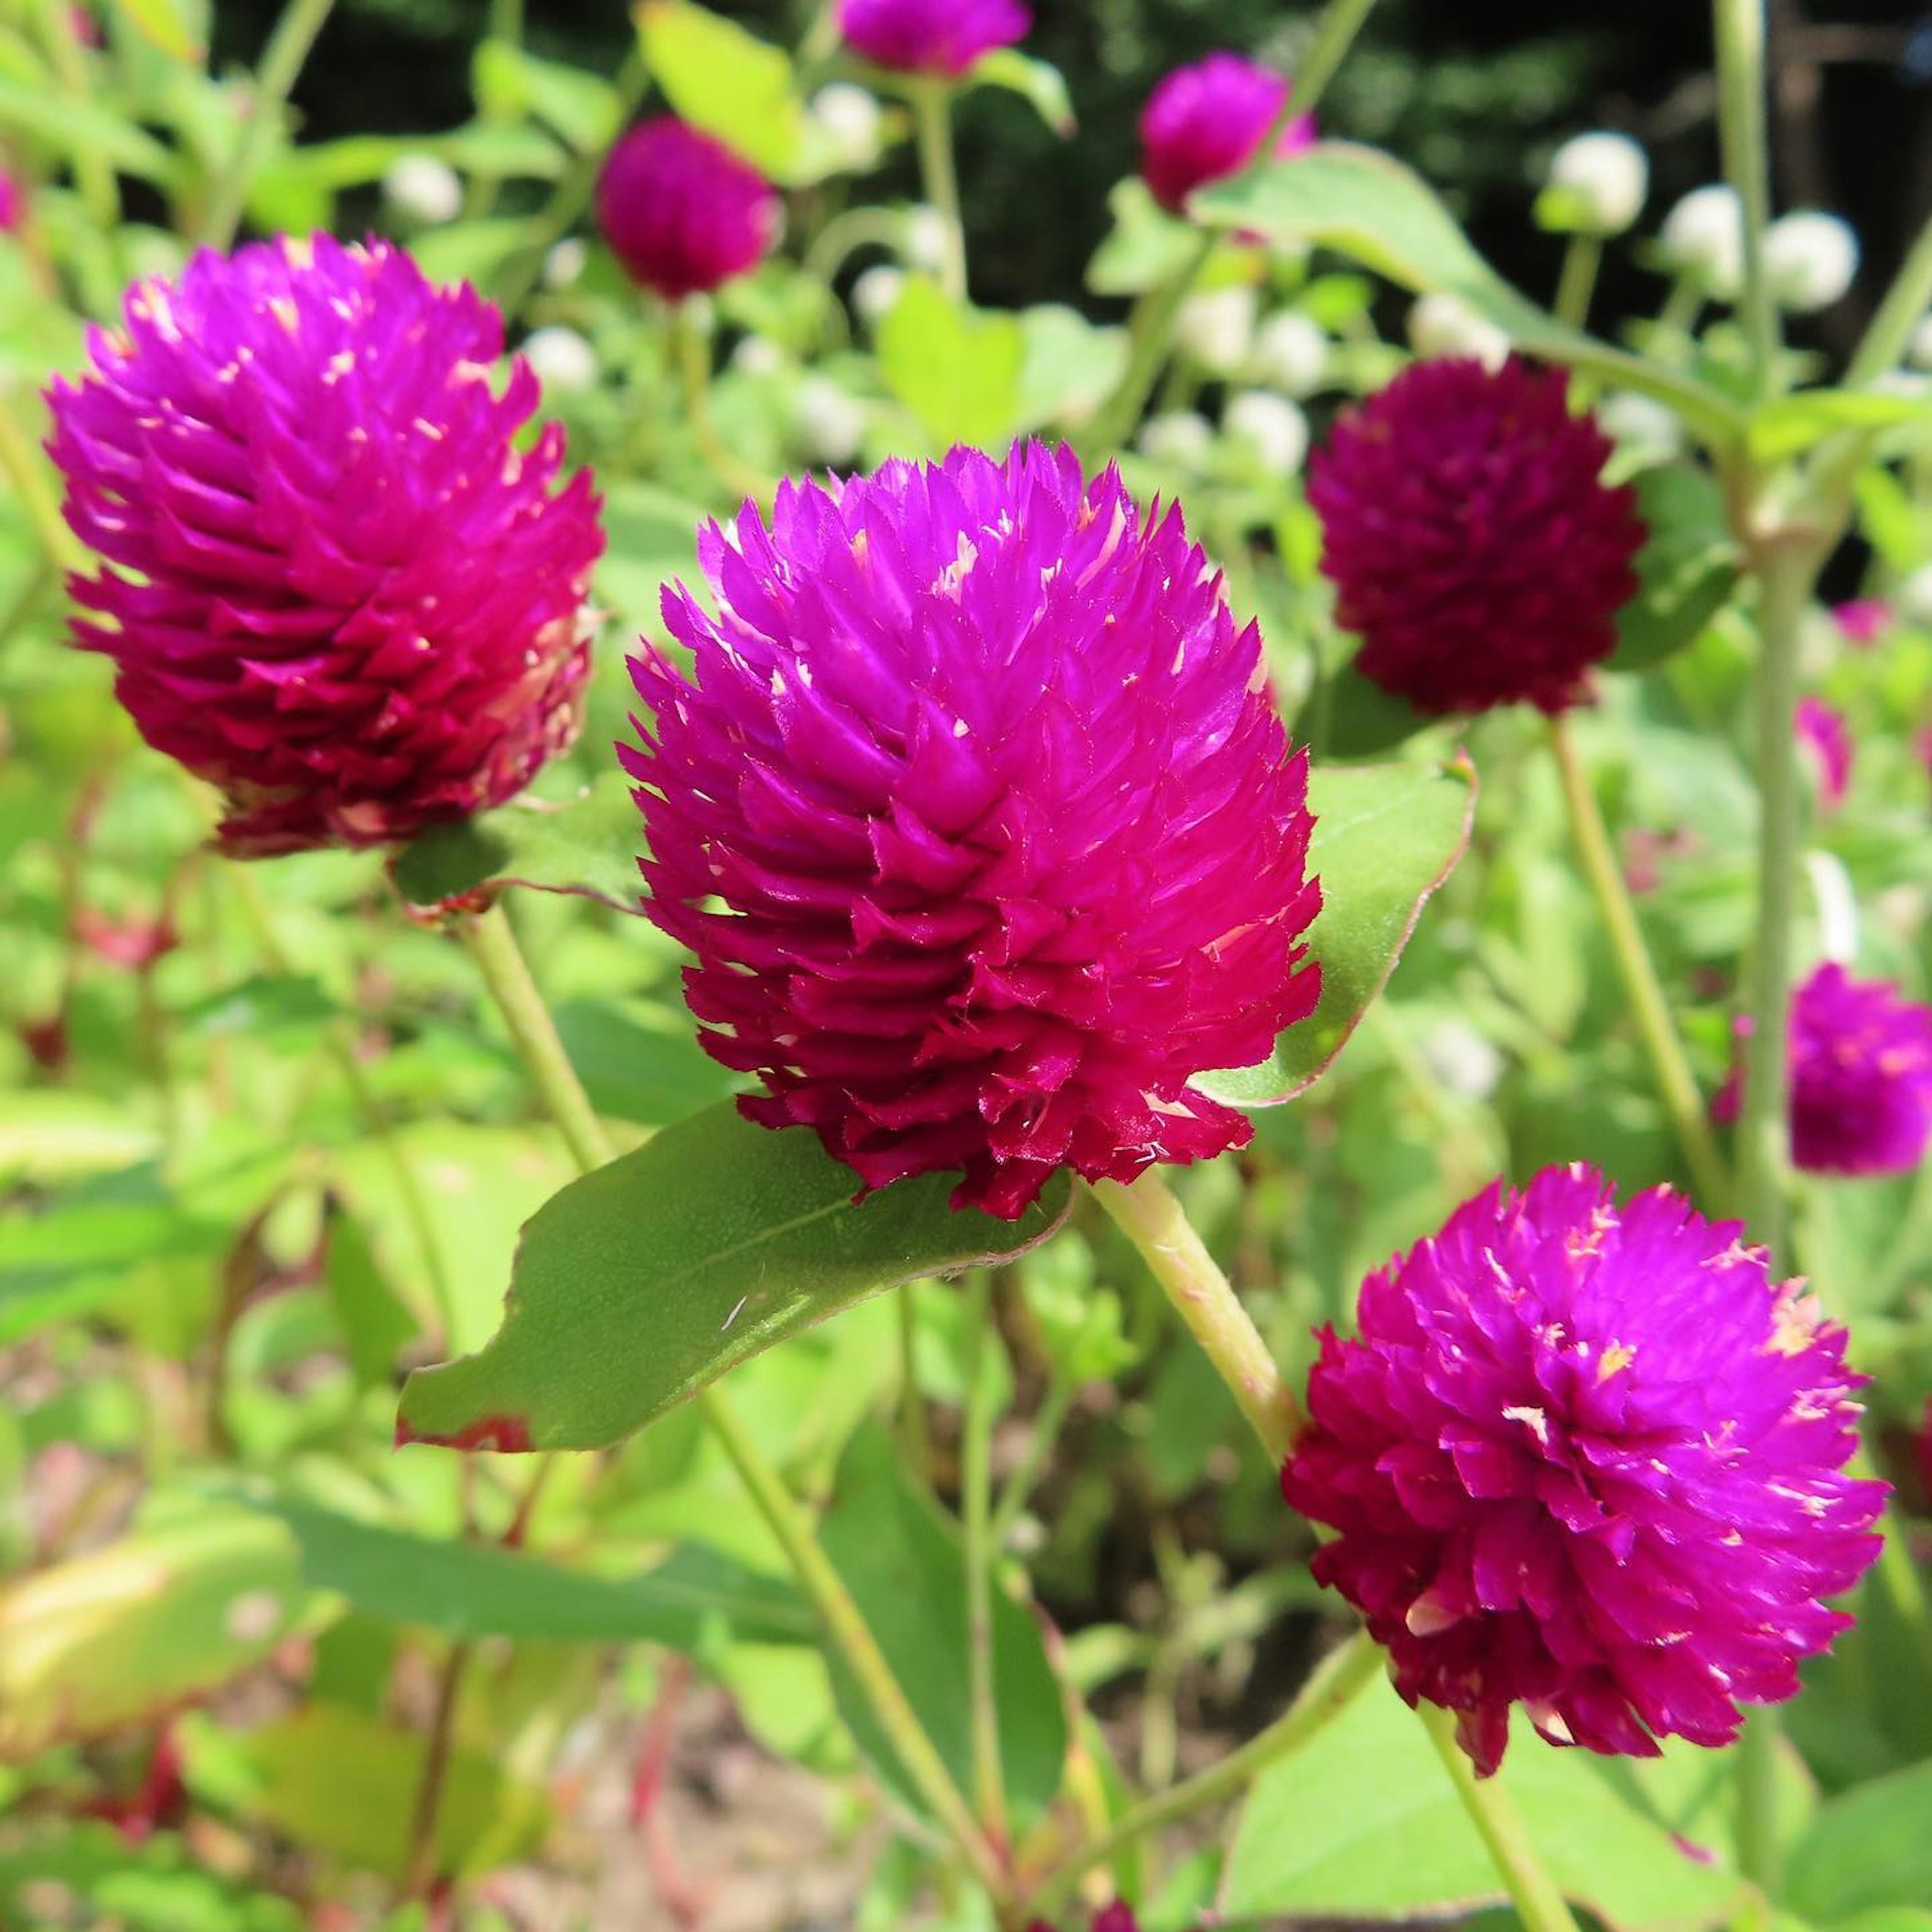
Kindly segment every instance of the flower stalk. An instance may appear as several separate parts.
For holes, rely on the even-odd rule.
[[[922,77],[909,84],[920,163],[926,197],[940,216],[944,237],[940,280],[943,290],[952,301],[963,303],[968,299],[967,259],[952,130],[950,86],[943,78]]]
[[[985,1828],[996,1844],[1004,1843],[1008,1834],[998,1707],[993,1616],[993,1563],[996,1552],[991,1534],[991,1465],[996,1388],[990,1369],[995,1314],[991,1270],[977,1270],[968,1295],[964,1432],[962,1450],[962,1502],[975,1806]]]

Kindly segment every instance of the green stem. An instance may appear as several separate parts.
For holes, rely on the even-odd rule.
[[[1682,274],[1674,281],[1654,326],[1658,330],[1670,334],[1691,334],[1706,304],[1705,291],[1696,277]]]
[[[1146,406],[1170,346],[1179,310],[1201,276],[1220,238],[1211,232],[1200,237],[1194,251],[1169,283],[1142,297],[1132,321],[1130,361],[1114,390],[1097,409],[1081,440],[1084,450],[1101,454],[1123,443]],[[1314,40],[1298,67],[1288,97],[1244,172],[1262,168],[1272,162],[1280,134],[1292,121],[1314,111],[1373,8],[1376,0],[1330,0]]]
[[[1552,311],[1558,321],[1568,327],[1581,330],[1586,327],[1602,258],[1603,244],[1597,236],[1573,233],[1566,247]]]
[[[944,79],[922,78],[912,83],[910,92],[921,173],[926,198],[941,217],[946,234],[940,284],[949,297],[962,304],[968,299],[967,259],[951,128],[950,87]]]
[[[1652,1066],[1658,1094],[1688,1164],[1698,1195],[1708,1211],[1724,1212],[1730,1196],[1730,1178],[1712,1130],[1706,1106],[1688,1063],[1568,721],[1560,714],[1550,720],[1551,742],[1578,851]]]
[[[680,374],[688,424],[700,451],[728,493],[767,502],[772,495],[772,482],[738,458],[721,439],[710,410],[710,349],[692,320],[688,302],[680,302],[671,305],[669,322],[671,351]]]
[[[1932,307],[1932,218],[1922,227],[1846,369],[1846,386],[1856,388],[1872,382],[1892,370],[1902,357],[1914,329]]]
[[[13,396],[8,387],[0,384],[0,470],[7,476],[46,559],[60,572],[79,572],[86,568],[88,554],[64,520],[57,497],[49,484],[46,464],[13,412]]]
[[[696,1402],[877,1718],[900,1762],[990,1893],[1000,1897],[1007,1882],[1000,1861],[976,1822],[844,1581],[818,1546],[812,1525],[759,1449],[722,1390],[715,1385],[699,1392]],[[463,922],[464,936],[541,1096],[585,1172],[608,1164],[614,1152],[572,1068],[500,906]]]
[[[424,1758],[412,1800],[398,1902],[406,1905],[428,1898],[437,1879],[437,1827],[454,1746],[454,1723],[458,1701],[476,1648],[472,1642],[464,1640],[452,1645],[438,1678],[436,1698],[429,1725]]]
[[[83,47],[76,33],[73,8],[62,0],[41,0],[39,9],[44,44],[64,93],[85,104],[92,94]],[[90,226],[102,238],[112,238],[118,230],[121,216],[119,190],[113,169],[105,157],[90,143],[82,142],[74,149],[74,175]]]
[[[334,0],[288,0],[264,51],[233,152],[214,186],[201,226],[200,239],[205,245],[225,251],[235,241],[254,171],[290,95],[311,46],[332,9]]]
[[[1365,1632],[1359,1632],[1318,1663],[1286,1713],[1253,1738],[1196,1775],[1132,1807],[1104,1832],[1076,1850],[1025,1902],[1020,1918],[1047,1918],[1063,1904],[1082,1874],[1151,1834],[1237,1795],[1265,1768],[1306,1744],[1384,1672],[1387,1659]]]
[[[1299,1405],[1282,1380],[1267,1346],[1156,1168],[1149,1168],[1129,1186],[1104,1180],[1092,1184],[1094,1196],[1136,1247],[1239,1405],[1274,1465],[1283,1461],[1302,1424]]]
[[[1456,1739],[1455,1714],[1432,1704],[1418,1706],[1418,1714],[1472,1822],[1484,1842],[1526,1932],[1577,1932],[1568,1904],[1544,1867],[1514,1803],[1497,1778],[1480,1779]]]
[[[1780,340],[1778,310],[1764,269],[1762,242],[1770,217],[1769,156],[1766,122],[1765,0],[1714,0],[1720,143],[1726,178],[1740,199],[1743,215],[1742,288],[1738,310],[1749,350],[1754,392],[1762,399],[1774,392]]]
[[[1078,1389],[1072,1377],[1057,1368],[1032,1424],[1026,1449],[1000,1491],[988,1532],[988,1544],[995,1552],[1004,1549],[1018,1518],[1025,1508],[1039,1481],[1047,1458],[1065,1422]]]
[[[1788,547],[1774,546],[1760,560],[1760,654],[1754,688],[1756,776],[1760,807],[1756,908],[1751,958],[1750,1014],[1753,1033],[1747,1044],[1737,1146],[1740,1211],[1752,1238],[1778,1254],[1784,1245],[1789,1141],[1787,1089],[1788,1014],[1792,976],[1792,926],[1797,897],[1802,799],[1795,727],[1800,626],[1811,577],[1810,556]]]
[[[1777,1808],[1780,1726],[1778,1712],[1769,1706],[1749,1709],[1736,1748],[1735,1772],[1738,1802],[1736,1843],[1739,1868],[1743,1875],[1768,1897],[1774,1896],[1779,1859],[1777,1830]]]
[[[914,1283],[906,1283],[896,1292],[898,1309],[898,1333],[901,1376],[898,1420],[902,1451],[916,1481],[924,1486],[930,1482],[932,1468],[930,1436],[924,1400],[917,1378],[917,1310]]]
[[[992,1440],[994,1425],[994,1378],[989,1372],[994,1316],[992,1271],[977,1270],[966,1300],[965,1397],[962,1455],[962,1494],[967,1600],[974,1801],[982,1824],[997,1844],[1007,1838],[1006,1804],[1000,1749],[994,1645],[992,1569],[994,1547],[990,1534]]]

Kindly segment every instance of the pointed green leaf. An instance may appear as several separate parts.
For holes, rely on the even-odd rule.
[[[860,1183],[804,1128],[773,1132],[748,1123],[728,1104],[709,1109],[562,1191],[528,1222],[518,1252],[502,1329],[479,1353],[413,1374],[404,1388],[398,1438],[498,1450],[603,1448],[630,1434],[748,1358],[859,1301],[902,1282],[1021,1253],[1050,1233],[1066,1211],[1070,1185],[1061,1176],[1017,1222],[948,1206],[953,1176],[920,1176],[854,1201]]]
[[[1322,882],[1324,904],[1308,936],[1312,956],[1322,970],[1322,998],[1315,1013],[1282,1034],[1270,1060],[1252,1068],[1199,1076],[1193,1084],[1229,1105],[1270,1106],[1297,1096],[1326,1070],[1390,977],[1430,895],[1445,880],[1467,848],[1478,793],[1474,766],[1461,758],[1449,764],[1315,769],[1310,779],[1310,803],[1316,818],[1310,866]]]
[[[1729,530],[1720,486],[1706,472],[1673,464],[1647,469],[1634,478],[1639,511],[1648,532],[1635,563],[1640,584],[1637,593],[1618,615],[1618,644],[1607,668],[1622,671],[1641,670],[1659,664],[1690,644],[1728,602],[1740,578],[1737,548]]]
[[[1078,124],[1066,81],[1059,68],[1046,61],[1028,56],[1014,48],[1005,48],[986,55],[970,69],[966,78],[968,86],[990,85],[1015,92],[1028,102],[1049,129],[1064,139],[1077,132]]]
[[[952,300],[929,280],[914,278],[908,282],[879,329],[880,370],[887,386],[939,447],[962,442],[989,446],[1003,443],[1014,433],[1024,415],[1021,383],[1027,347],[1019,322],[1010,315],[979,312]]]
[[[732,21],[687,0],[643,0],[634,12],[646,62],[678,116],[731,146],[774,180],[790,180],[807,140],[806,118],[790,56]]]
[[[1190,200],[1190,212],[1214,226],[1259,233],[1274,242],[1317,243],[1346,254],[1412,291],[1453,294],[1531,354],[1585,370],[1666,400],[1708,434],[1726,433],[1738,421],[1736,405],[1697,381],[1636,358],[1562,324],[1513,288],[1482,258],[1432,189],[1410,169],[1380,151],[1347,143],[1323,142],[1289,159],[1245,172],[1200,191]]]

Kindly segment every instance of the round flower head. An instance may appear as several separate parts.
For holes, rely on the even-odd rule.
[[[514,440],[538,403],[538,381],[520,361],[500,396],[489,380],[502,346],[500,318],[470,287],[434,287],[406,254],[385,244],[347,247],[320,236],[195,256],[177,283],[137,284],[126,300],[124,327],[90,333],[91,370],[50,391],[68,523],[104,561],[95,575],[74,580],[77,642],[116,659],[118,695],[148,742],[227,794],[220,841],[236,856],[391,842],[506,800],[574,736],[587,668],[589,572],[602,546],[587,474],[553,494],[564,437],[554,424],[520,452]]]
[[[964,1170],[955,1202],[1017,1217],[1058,1168],[1126,1180],[1156,1161],[1190,1161],[1247,1142],[1250,1123],[1189,1084],[1203,1070],[1252,1064],[1316,1002],[1317,972],[1296,969],[1320,892],[1306,875],[1306,757],[1290,753],[1264,684],[1258,630],[1236,628],[1216,577],[1172,508],[1143,516],[1112,469],[1088,484],[1074,455],[1030,443],[1000,462],[964,448],[931,466],[897,461],[842,487],[782,484],[769,531],[748,505],[730,532],[706,527],[698,553],[719,616],[680,586],[666,593],[665,624],[696,656],[694,682],[654,652],[633,667],[653,721],[622,754],[648,827],[651,917],[698,956],[686,987],[712,1057],[766,1083],[741,1108],[769,1126],[807,1124],[872,1188],[918,1173]]]
[[[608,242],[632,278],[669,302],[710,292],[757,266],[777,242],[782,218],[778,194],[758,171],[722,142],[673,116],[662,116],[638,124],[620,137],[606,158],[596,188],[596,219]]]
[[[1836,962],[1822,964],[1798,988],[1792,1000],[1790,1031],[1790,1121],[1793,1162],[1806,1172],[1866,1175],[1910,1170],[1923,1158],[1932,1134],[1932,1009],[1905,1000],[1891,982],[1854,981]],[[1736,1114],[1740,1096],[1736,1081],[1717,1108],[1720,1119]]]
[[[1782,306],[1796,313],[1808,314],[1831,306],[1847,294],[1856,274],[1860,252],[1857,233],[1839,217],[1815,211],[1801,211],[1786,214],[1770,225],[1763,238],[1764,271],[1776,298]]]
[[[1234,52],[1223,51],[1169,73],[1154,88],[1140,118],[1143,176],[1158,202],[1178,212],[1195,189],[1237,172],[1255,158],[1289,97],[1289,80]],[[1310,145],[1316,136],[1313,117],[1304,116],[1286,127],[1275,146],[1276,154],[1288,155]]]
[[[1856,1378],[1844,1365],[1844,1331],[1826,1324],[1798,1282],[1776,1282],[1736,1223],[1709,1224],[1668,1190],[1652,1190],[1622,1207],[1599,1174],[1575,1167],[1545,1170],[1519,1194],[1498,1184],[1456,1211],[1442,1230],[1364,1282],[1354,1340],[1325,1332],[1309,1388],[1310,1423],[1284,1465],[1282,1489],[1292,1506],[1340,1532],[1312,1558],[1315,1575],[1362,1610],[1403,1696],[1456,1711],[1462,1743],[1483,1775],[1496,1768],[1516,1702],[1546,1738],[1607,1754],[1654,1755],[1664,1735],[1721,1746],[1738,1733],[1742,1704],[1779,1701],[1796,1693],[1799,1658],[1822,1649],[1851,1621],[1822,1601],[1850,1588],[1876,1555],[1882,1486],[1841,1474],[1857,1443]]]
[[[1690,190],[1672,208],[1664,224],[1660,238],[1664,254],[1677,272],[1691,279],[1719,299],[1731,300],[1738,293],[1742,277],[1744,218],[1742,204],[1735,189],[1725,184],[1712,184]]]
[[[1016,44],[1033,25],[1030,9],[1020,0],[839,0],[836,17],[840,34],[855,53],[878,66],[905,73],[957,78],[989,52]]]
[[[1478,711],[1519,700],[1555,712],[1585,696],[1588,670],[1615,650],[1616,613],[1637,588],[1632,562],[1645,537],[1630,488],[1608,488],[1599,476],[1613,446],[1592,419],[1570,413],[1563,373],[1536,370],[1513,358],[1496,372],[1464,359],[1415,364],[1359,408],[1346,411],[1310,463],[1308,496],[1324,525],[1323,572],[1336,585],[1338,622],[1364,640],[1358,662],[1364,675],[1427,712]]]
[[[1578,225],[1584,232],[1605,237],[1628,231],[1638,218],[1648,190],[1648,160],[1643,148],[1628,136],[1610,131],[1593,131],[1573,137],[1558,148],[1550,166],[1549,182],[1574,198]]]

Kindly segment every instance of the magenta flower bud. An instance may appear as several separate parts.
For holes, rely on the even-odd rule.
[[[1222,51],[1171,72],[1156,86],[1144,106],[1140,119],[1143,176],[1159,203],[1178,213],[1195,189],[1237,172],[1255,158],[1289,97],[1290,81],[1235,52]],[[1312,116],[1302,116],[1285,127],[1274,146],[1276,155],[1288,155],[1313,143],[1316,128]]]
[[[1325,1331],[1309,1387],[1310,1424],[1285,1463],[1282,1487],[1292,1506],[1339,1532],[1311,1560],[1314,1574],[1363,1611],[1403,1697],[1455,1711],[1460,1740],[1481,1775],[1496,1768],[1517,1703],[1546,1739],[1610,1754],[1655,1755],[1666,1735],[1718,1747],[1738,1736],[1743,1704],[1778,1702],[1796,1692],[1799,1660],[1824,1648],[1852,1620],[1824,1602],[1850,1588],[1876,1557],[1884,1485],[1843,1474],[1858,1442],[1857,1378],[1844,1366],[1844,1337],[1796,1282],[1776,1282],[1738,1223],[1708,1223],[1667,1189],[1644,1192],[1621,1207],[1600,1175],[1580,1166],[1544,1170],[1519,1193],[1498,1183],[1456,1210],[1443,1228],[1364,1282],[1354,1339]]]
[[[1808,695],[1800,699],[1796,709],[1795,727],[1801,750],[1812,765],[1820,808],[1826,813],[1835,812],[1842,804],[1848,791],[1854,746],[1844,716],[1817,698]]]
[[[1845,601],[1832,608],[1832,614],[1840,635],[1856,648],[1864,649],[1876,644],[1893,625],[1893,612],[1890,603],[1882,598],[1866,597]]]
[[[632,278],[669,302],[711,291],[756,266],[776,244],[782,224],[782,206],[777,190],[748,163],[714,137],[670,116],[638,123],[620,137],[607,157],[596,189],[596,220],[606,239]]]
[[[0,234],[13,234],[20,230],[24,215],[24,198],[16,180],[3,167],[0,167]]]
[[[740,1108],[772,1128],[805,1124],[872,1189],[921,1172],[963,1171],[955,1202],[1016,1218],[1058,1168],[1126,1181],[1156,1161],[1189,1162],[1248,1142],[1250,1122],[1190,1084],[1202,1072],[1252,1064],[1317,1000],[1317,970],[1298,968],[1321,895],[1306,874],[1306,754],[1291,753],[1266,688],[1258,630],[1236,627],[1219,577],[1186,536],[1178,509],[1144,516],[1112,469],[1088,483],[1073,454],[1032,443],[1000,462],[963,448],[932,466],[897,461],[845,484],[782,484],[769,530],[748,504],[730,531],[706,526],[698,554],[719,615],[680,585],[666,592],[666,626],[696,657],[692,681],[654,651],[633,665],[652,722],[622,754],[648,827],[651,917],[698,956],[686,986],[707,1052],[766,1087]]]
[[[1014,44],[1024,37],[1033,25],[1030,8],[1019,0],[839,0],[836,20],[842,37],[854,52],[878,66],[908,74],[957,78],[987,53]]]
[[[1478,712],[1518,701],[1557,712],[1586,696],[1588,670],[1615,650],[1617,613],[1638,588],[1633,562],[1646,537],[1632,489],[1605,487],[1599,474],[1613,446],[1592,418],[1570,412],[1564,372],[1538,370],[1514,357],[1492,373],[1478,361],[1456,359],[1414,364],[1360,406],[1346,410],[1309,465],[1308,498],[1323,523],[1322,571],[1336,585],[1337,622],[1363,639],[1357,664],[1367,677],[1426,712]]]
[[[177,283],[139,283],[127,296],[123,326],[89,332],[90,370],[49,391],[69,525],[102,561],[94,575],[74,578],[76,642],[116,660],[117,694],[147,741],[226,794],[220,842],[232,856],[260,856],[322,845],[385,844],[506,800],[575,736],[588,664],[587,585],[602,542],[588,473],[554,494],[565,440],[554,424],[521,451],[514,440],[539,400],[536,380],[519,362],[500,396],[490,379],[502,345],[500,318],[471,288],[431,286],[407,255],[384,243],[346,246],[321,235],[195,256]]]

